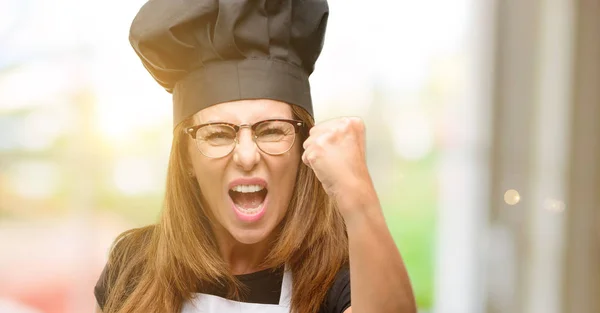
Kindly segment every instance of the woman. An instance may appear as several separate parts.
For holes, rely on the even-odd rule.
[[[164,208],[158,224],[128,231],[118,237],[110,254],[108,263],[96,286],[97,312],[112,313],[156,312],[416,312],[409,280],[400,255],[388,231],[365,161],[363,123],[357,118],[341,118],[314,125],[308,78],[321,51],[328,13],[327,2],[314,0],[259,1],[243,0],[217,1],[194,1],[152,0],[142,7],[131,26],[130,41],[145,67],[166,90],[173,93],[174,115],[174,136],[168,171]]]

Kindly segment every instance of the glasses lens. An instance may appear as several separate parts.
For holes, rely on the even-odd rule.
[[[279,121],[269,121],[258,124],[255,130],[256,142],[260,149],[265,152],[271,154],[281,154],[286,152],[291,148],[294,143],[295,137],[295,129],[293,125],[287,122]]]
[[[209,125],[199,128],[196,135],[196,140],[199,150],[205,155],[209,157],[221,157],[230,153],[235,145],[236,134],[235,129],[230,126],[217,124],[215,125]]]

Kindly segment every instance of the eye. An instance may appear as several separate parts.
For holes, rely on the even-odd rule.
[[[198,132],[197,138],[202,141],[214,145],[222,145],[229,144],[235,140],[236,134],[235,130],[229,126],[223,125],[210,125],[200,128]]]
[[[286,122],[280,121],[270,121],[260,125],[256,130],[256,135],[260,141],[266,142],[264,141],[274,142],[284,140],[284,139],[294,135],[294,127],[290,124]]]
[[[285,135],[285,130],[283,129],[272,126],[268,127],[270,128],[263,129],[260,131],[259,136],[280,135]]]
[[[206,135],[205,134],[205,139],[208,140],[228,139],[229,139],[233,138],[232,137],[230,133],[222,131],[216,131],[218,132],[213,132]]]

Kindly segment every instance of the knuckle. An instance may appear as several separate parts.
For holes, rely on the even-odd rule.
[[[354,130],[360,133],[364,133],[365,129],[365,125],[363,120],[359,117],[351,117],[353,118],[349,118],[349,126]]]
[[[309,152],[311,153],[306,154],[306,160],[310,163],[314,162],[316,160],[317,156],[316,152],[314,151]]]
[[[364,126],[364,124],[363,120],[359,117],[352,117],[350,118],[349,119],[349,124],[356,127],[360,127]]]
[[[302,146],[305,150],[310,144],[310,138],[306,140],[302,143]]]
[[[336,126],[332,126],[331,131],[329,134],[329,136],[334,136],[344,132],[344,128],[346,128],[342,125],[334,125]]]
[[[316,125],[312,127],[309,130],[309,136],[312,136],[313,135],[318,131],[319,127],[319,126]]]
[[[325,144],[327,141],[329,136],[325,135],[324,136],[320,136],[316,141],[316,144],[317,148],[322,148]]]
[[[352,122],[351,118],[349,117],[342,117],[341,121],[341,125],[344,127],[350,126]]]
[[[341,124],[342,124],[344,128],[355,128],[360,129],[364,124],[361,118],[359,117],[344,117]]]

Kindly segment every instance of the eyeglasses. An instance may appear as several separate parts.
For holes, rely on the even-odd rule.
[[[218,158],[226,156],[231,153],[239,142],[238,137],[238,132],[243,128],[249,128],[252,130],[253,140],[260,150],[270,155],[280,155],[285,153],[290,150],[295,141],[296,135],[304,125],[302,121],[283,119],[268,119],[252,124],[247,124],[237,125],[225,122],[209,123],[199,125],[186,128],[185,133],[189,134],[194,140],[200,152],[205,156],[211,158]]]

